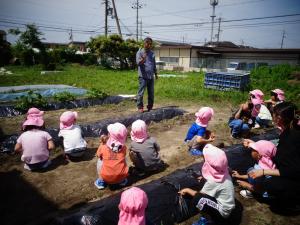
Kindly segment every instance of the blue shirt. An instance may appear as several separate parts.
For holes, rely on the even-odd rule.
[[[138,66],[138,73],[139,77],[141,77],[145,79],[153,79],[154,76],[153,76],[156,72],[156,67],[155,56],[154,52],[150,50],[146,51],[144,49],[140,49],[136,54],[136,62]],[[139,63],[142,59],[142,57],[146,52],[146,59],[144,63],[139,64]]]
[[[195,135],[199,136],[204,137],[206,131],[206,127],[203,127],[194,122],[190,128],[189,129],[186,136],[185,141],[191,140]]]

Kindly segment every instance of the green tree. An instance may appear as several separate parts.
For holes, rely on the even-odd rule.
[[[26,65],[30,65],[34,64],[39,63],[39,59],[41,64],[43,64],[44,68],[44,69],[48,69],[50,65],[50,62],[49,57],[46,51],[46,49],[42,42],[43,38],[41,37],[43,33],[39,31],[37,27],[33,24],[27,24],[25,30],[26,31],[21,31],[18,29],[10,29],[9,32],[14,35],[19,36],[19,38],[16,44],[15,53],[17,57],[20,57],[22,62]],[[39,57],[35,54],[33,50],[35,48],[39,49]]]
[[[4,40],[0,40],[0,66],[2,66],[8,64],[12,57],[12,53],[10,44],[6,41]]]
[[[140,44],[134,40],[124,40],[118,35],[112,35],[108,37],[103,36],[99,36],[95,38],[91,38],[90,42],[86,45],[91,49],[91,52],[96,54],[101,60],[102,66],[114,66],[122,69],[135,68],[135,55],[138,49]]]

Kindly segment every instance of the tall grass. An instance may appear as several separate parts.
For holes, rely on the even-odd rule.
[[[120,94],[136,94],[138,87],[137,71],[123,71],[102,69],[95,66],[88,67],[76,65],[67,65],[61,73],[42,75],[40,74],[41,68],[37,66],[28,68],[17,66],[7,68],[12,71],[14,75],[9,75],[1,76],[1,86],[19,85],[28,84],[65,84],[88,89],[94,88],[99,89],[111,95]],[[204,88],[204,73],[194,73],[185,73],[186,77],[161,77],[155,81],[155,94],[156,98],[165,100],[200,101],[202,102],[228,104],[227,103],[237,104],[244,101],[248,97],[248,92],[230,91],[219,91]],[[263,67],[256,70],[251,73],[251,89],[260,89],[266,94],[266,98],[270,98],[269,94],[270,90],[277,88],[281,88],[286,91],[287,99],[294,101],[298,105],[300,104],[299,99],[300,88],[299,85],[291,85],[287,82],[290,77],[289,74],[296,69],[289,66],[283,65],[271,69],[267,67]]]

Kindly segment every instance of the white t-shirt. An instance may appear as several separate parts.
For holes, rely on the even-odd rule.
[[[37,129],[33,129],[25,132],[21,134],[19,138],[17,139],[17,143],[21,144],[22,146],[23,151],[22,155],[21,160],[28,164],[33,164],[45,161],[49,159],[48,141],[52,139],[52,138],[48,132]]]
[[[87,146],[87,144],[85,140],[83,139],[82,134],[81,128],[77,125],[73,125],[71,129],[61,129],[58,135],[59,137],[63,137],[63,143],[65,152],[78,148],[83,148]]]
[[[225,218],[229,216],[232,211],[235,207],[234,188],[231,178],[227,178],[224,182],[220,183],[218,183],[214,181],[207,180],[202,189],[201,192],[206,194],[215,198],[220,206],[219,208],[218,206],[218,210],[223,217]]]
[[[272,116],[270,112],[266,106],[262,104],[260,108],[260,110],[258,116],[260,119],[268,120],[272,120]]]

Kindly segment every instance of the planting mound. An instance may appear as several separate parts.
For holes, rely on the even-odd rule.
[[[188,187],[199,191],[203,185],[202,181],[199,183],[196,178],[201,175],[200,170],[202,163],[197,163],[184,169],[177,170],[169,175],[154,181],[138,186],[146,192],[149,200],[148,206],[146,210],[146,217],[155,224],[166,224],[170,225],[184,221],[197,213],[196,209],[192,205],[192,201],[189,197],[180,199],[178,192],[180,189]],[[113,225],[118,223],[118,218],[119,212],[118,205],[120,201],[120,197],[121,193],[119,193],[93,203],[88,204],[80,209],[68,215],[56,218],[54,224],[67,225],[74,225],[91,224],[104,225],[108,224]],[[244,171],[254,164],[250,155],[250,151],[245,150],[245,148],[240,144],[223,149],[225,150],[227,156],[230,168],[235,170]],[[240,224],[242,212],[242,208],[240,203],[236,201],[236,208],[228,219],[228,224]],[[272,140],[278,138],[277,130],[274,129],[267,133],[254,137],[253,140]]]
[[[47,103],[47,107],[42,110],[50,110],[67,109],[71,109],[75,108],[92,106],[96,105],[109,104],[117,104],[124,100],[124,98],[120,96],[109,96],[103,99],[78,99],[73,101],[65,102],[51,102]],[[14,107],[15,106],[9,105],[1,105],[0,108],[0,117],[10,117],[20,115],[26,113],[24,112],[19,110]]]
[[[157,122],[166,119],[170,119],[176,116],[183,115],[184,110],[174,107],[164,107],[166,108],[161,108],[140,114],[142,113],[137,113],[126,117],[120,118],[113,118],[102,120],[98,122],[92,124],[84,125],[80,125],[84,136],[87,137],[98,137],[102,134],[107,134],[107,125],[117,122],[123,123],[127,127],[131,125],[135,120],[139,119],[143,120],[147,123],[152,121]],[[13,151],[18,135],[16,134],[5,139],[2,143],[0,147],[2,152],[8,152]],[[59,130],[58,128],[50,128],[45,130],[50,133],[55,143],[58,144],[59,142],[58,134]]]

